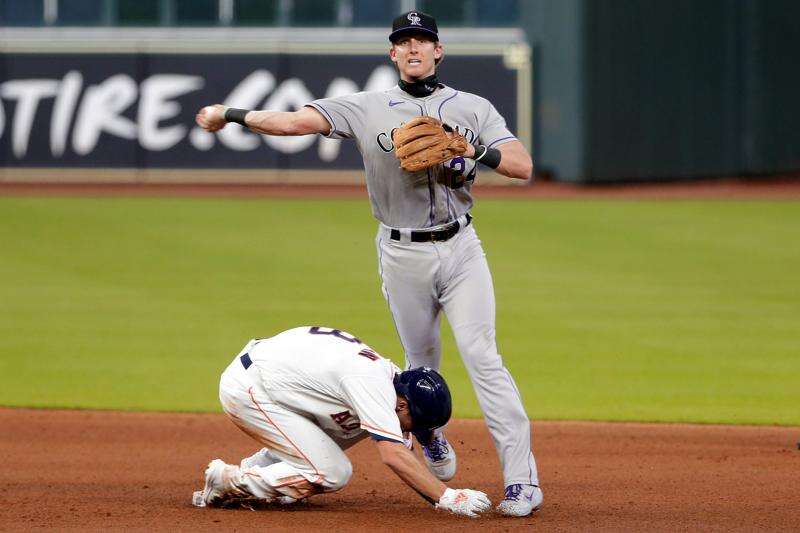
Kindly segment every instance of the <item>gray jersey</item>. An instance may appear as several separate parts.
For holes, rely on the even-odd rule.
[[[458,157],[429,169],[414,173],[403,171],[395,155],[391,135],[393,130],[417,116],[432,116],[456,128],[470,143],[496,147],[517,138],[508,130],[505,120],[486,98],[444,86],[428,97],[415,98],[396,86],[386,91],[362,92],[344,96],[316,100],[309,104],[323,114],[331,125],[330,138],[355,139],[364,160],[366,179],[373,215],[385,225],[397,228],[427,228],[441,225],[454,220],[465,214],[472,206],[471,186],[478,172],[474,160]]]

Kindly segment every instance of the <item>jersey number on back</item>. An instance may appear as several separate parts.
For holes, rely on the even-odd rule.
[[[343,341],[352,342],[358,344],[365,344],[357,338],[339,329],[334,329],[322,328],[318,326],[315,326],[307,331],[313,335],[332,335],[338,339],[342,339]],[[376,361],[382,357],[369,348],[365,348],[358,353],[361,357],[365,357],[371,361]]]
[[[347,333],[337,329],[323,328],[324,327],[314,326],[309,329],[309,334],[324,335],[330,335],[352,343],[363,344],[359,339]]]
[[[359,339],[349,334],[337,329],[330,329],[316,326],[309,329],[309,334],[324,335],[330,335],[352,343],[363,344]],[[362,356],[372,361],[378,360],[380,356],[370,348],[364,348],[358,352],[358,355]]]
[[[377,361],[380,357],[378,354],[369,348],[365,348],[358,352],[358,355],[362,356],[372,361]]]

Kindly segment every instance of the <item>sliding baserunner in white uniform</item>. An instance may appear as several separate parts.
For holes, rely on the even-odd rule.
[[[237,426],[265,447],[238,465],[227,464],[218,459],[211,461],[205,473],[205,488],[195,496],[195,506],[222,505],[233,499],[257,499],[262,501],[288,503],[320,493],[337,491],[346,485],[352,474],[352,465],[343,450],[370,436],[377,446],[383,462],[404,481],[437,508],[472,517],[488,509],[491,504],[483,492],[466,489],[450,489],[428,471],[403,443],[402,431],[412,431],[423,443],[432,440],[432,430],[445,424],[451,415],[451,397],[445,381],[435,370],[424,368],[402,371],[353,335],[336,329],[315,326],[295,328],[270,338],[250,340],[221,375],[219,394],[224,411]]]

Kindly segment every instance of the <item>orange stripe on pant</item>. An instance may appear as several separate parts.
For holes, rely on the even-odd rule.
[[[268,438],[261,432],[256,431],[239,418],[236,418],[231,420],[239,429],[267,448],[276,451],[280,452],[293,457],[302,458],[293,448],[274,441]]]
[[[310,483],[322,483],[325,477],[321,475],[316,467],[291,439],[277,426],[265,411],[261,407],[255,398],[252,391],[252,387],[249,387],[248,393],[253,403],[266,419],[268,423],[277,429],[281,434],[294,448],[301,456],[312,468],[317,478]]]

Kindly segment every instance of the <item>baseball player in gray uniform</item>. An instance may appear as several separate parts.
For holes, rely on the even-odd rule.
[[[268,135],[297,135],[320,134],[333,138],[354,140],[363,156],[369,197],[375,218],[379,221],[376,244],[382,288],[404,349],[407,368],[425,366],[439,369],[441,353],[440,326],[441,311],[447,316],[501,461],[506,493],[497,510],[510,516],[525,516],[540,508],[543,498],[531,445],[530,422],[513,379],[498,353],[495,338],[495,299],[490,271],[469,212],[473,202],[471,190],[479,162],[510,178],[529,179],[532,173],[532,159],[520,141],[508,130],[504,119],[487,99],[439,83],[435,66],[445,57],[434,18],[414,10],[394,19],[389,54],[401,76],[397,86],[385,91],[362,92],[346,96],[316,100],[294,112],[255,111],[230,108],[219,104],[202,108],[195,119],[207,131],[216,131],[234,121],[256,132]],[[410,171],[400,167],[395,152],[396,131],[417,117],[432,117],[454,128],[467,142],[461,155],[422,170]],[[423,450],[429,468],[440,480],[449,480],[456,472],[456,453],[440,429]]]

